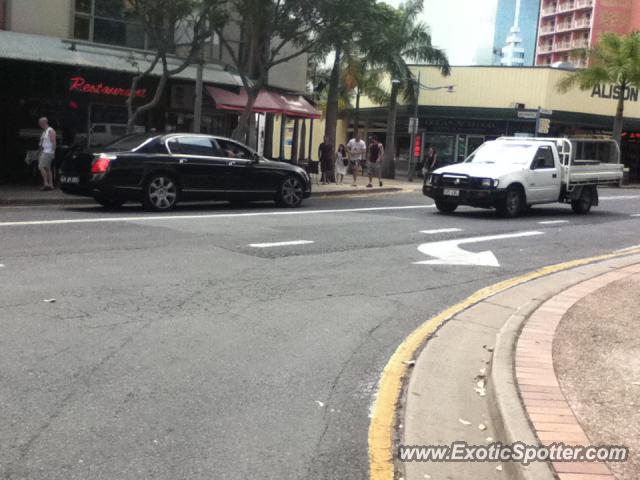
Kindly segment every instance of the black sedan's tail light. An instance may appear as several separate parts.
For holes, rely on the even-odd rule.
[[[91,171],[94,174],[102,174],[106,173],[109,167],[110,163],[113,159],[113,157],[109,157],[107,156],[101,155],[93,161]]]

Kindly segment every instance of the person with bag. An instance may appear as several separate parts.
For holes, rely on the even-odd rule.
[[[54,129],[49,126],[48,118],[43,117],[38,120],[39,125],[42,130],[42,134],[40,138],[38,160],[38,167],[43,179],[43,186],[41,190],[45,191],[54,190],[53,181],[52,164],[55,158],[56,142],[56,133]]]
[[[383,183],[381,179],[381,165],[384,154],[384,147],[375,135],[372,139],[371,145],[369,146],[367,168],[369,179],[369,183],[366,188],[373,188],[372,182],[374,177],[377,177],[379,181],[379,186],[382,187]]]
[[[336,177],[336,184],[343,184],[344,178],[347,173],[349,162],[345,146],[342,143],[338,148],[336,155],[335,169]]]

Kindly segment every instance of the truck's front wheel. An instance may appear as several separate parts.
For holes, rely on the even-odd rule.
[[[590,187],[584,187],[581,193],[580,198],[571,202],[572,210],[577,214],[585,214],[589,213],[593,205],[594,201],[594,189]]]
[[[516,217],[521,214],[525,206],[524,194],[516,187],[510,187],[507,191],[504,199],[497,206],[498,214],[503,217],[512,218]]]
[[[449,202],[442,200],[437,200],[435,201],[436,207],[441,213],[450,214],[454,212],[457,208],[459,206],[455,203]]]

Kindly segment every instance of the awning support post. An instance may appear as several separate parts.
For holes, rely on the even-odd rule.
[[[287,118],[285,114],[282,114],[281,117],[280,140],[279,157],[280,162],[285,160],[285,142],[286,130]]]

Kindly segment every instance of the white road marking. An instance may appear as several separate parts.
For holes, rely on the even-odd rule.
[[[190,220],[251,217],[305,215],[362,212],[390,211],[399,210],[411,210],[435,208],[435,205],[412,205],[410,206],[374,207],[364,208],[340,209],[312,210],[296,210],[246,213],[224,214],[186,215],[170,215],[115,217],[106,217],[71,219],[48,220],[5,222],[0,222],[0,227],[45,225],[55,225],[97,223],[137,222],[154,221]]]
[[[5,266],[5,264],[0,264],[0,268],[4,268]]]
[[[565,224],[570,222],[567,220],[555,220],[553,221],[544,221],[538,222],[538,224],[543,225]]]
[[[632,215],[630,216],[632,217],[640,217],[640,214],[634,214]]]
[[[422,254],[437,258],[433,260],[423,261],[413,263],[419,265],[452,265],[500,267],[500,264],[494,254],[490,251],[476,253],[463,250],[458,247],[463,244],[493,241],[516,238],[544,235],[544,232],[536,231],[530,231],[516,233],[491,236],[465,238],[461,239],[437,242],[427,243],[421,245],[417,248]]]
[[[263,243],[251,244],[248,246],[255,248],[266,248],[286,246],[313,244],[313,241],[303,240],[298,240],[294,241],[277,242],[271,243]]]
[[[624,195],[622,196],[608,196],[598,198],[601,200],[623,200],[636,199],[640,199],[640,195]]]
[[[464,230],[457,228],[449,228],[447,229],[426,230],[421,231],[420,233],[431,235],[446,233],[451,233],[460,232]]]

